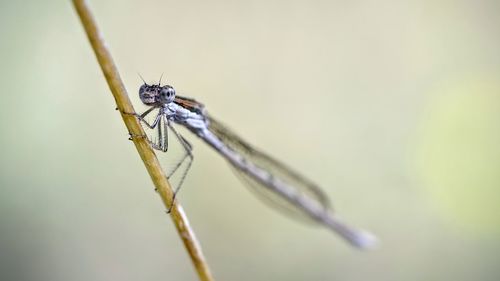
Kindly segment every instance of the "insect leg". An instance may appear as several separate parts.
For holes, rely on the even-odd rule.
[[[152,124],[149,124],[146,119],[144,118],[156,108],[152,107],[140,115],[136,114],[134,114],[138,119],[151,129],[155,129],[155,128],[158,124],[162,115],[163,114],[158,114]]]
[[[132,115],[138,118],[139,121],[143,123],[148,127],[151,129],[154,129],[158,124],[161,118],[161,116],[159,113],[156,117],[153,123],[151,124],[148,123],[146,119],[145,121],[145,117],[152,112],[155,108],[153,107],[151,108],[150,108],[140,115],[134,112],[135,113],[130,113],[121,111],[123,114],[128,115]],[[148,138],[144,135],[135,135],[130,133],[129,132],[130,136],[129,140],[133,140],[132,139],[137,137],[144,138]],[[117,110],[119,109],[117,108],[116,108]]]
[[[190,168],[194,159],[192,152],[193,147],[192,146],[183,136],[178,133],[172,125],[168,124],[168,126],[172,131],[185,150],[185,154],[183,157],[174,168],[172,172],[166,177],[170,178],[178,169],[186,159],[188,159],[188,163],[185,169],[182,174],[179,182],[176,188],[175,188],[172,200],[172,204],[167,213],[170,213],[174,201],[177,194],[181,187]]]

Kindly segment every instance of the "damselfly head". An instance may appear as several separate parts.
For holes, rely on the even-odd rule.
[[[175,90],[172,86],[168,85],[161,86],[157,84],[149,85],[144,83],[139,90],[139,96],[142,102],[146,105],[154,106],[158,106],[170,103],[174,101],[175,97]]]

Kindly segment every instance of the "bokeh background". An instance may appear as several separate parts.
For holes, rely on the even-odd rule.
[[[184,134],[195,146],[195,162],[179,198],[185,208],[217,280],[498,280],[500,273],[500,73],[500,2],[494,1],[90,1],[134,104],[140,105],[135,93],[142,82],[136,73],[155,83],[161,75],[182,94],[204,102],[209,111],[246,139],[314,179],[331,196],[340,215],[353,224],[374,231],[382,241],[379,250],[359,253],[325,229],[299,224],[264,206],[242,185],[222,158],[189,133]],[[197,280],[195,272],[130,140],[70,1],[0,1],[0,151],[0,280]]]

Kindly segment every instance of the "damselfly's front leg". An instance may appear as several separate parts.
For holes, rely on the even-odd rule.
[[[152,107],[150,108],[140,115],[136,114],[137,113],[133,114],[135,116],[148,127],[151,129],[155,129],[155,128],[158,124],[159,121],[161,117],[161,114],[158,114],[152,124],[149,124],[145,118],[145,117],[155,109],[156,108]]]
[[[156,107],[151,107],[142,114],[123,112],[123,114],[135,116],[141,123],[145,124],[148,128],[153,130],[157,129],[158,138],[157,142],[150,139],[145,135],[135,136],[137,135],[130,134],[130,139],[137,137],[146,138],[150,144],[154,149],[159,150],[165,152],[168,150],[168,140],[167,127],[166,120],[162,120],[163,115],[161,110],[157,115],[154,120],[151,124],[145,119]]]
[[[119,111],[126,115],[130,115],[134,116],[139,119],[139,121],[143,122],[145,125],[151,129],[154,129],[157,125],[159,121],[160,117],[160,114],[158,114],[152,124],[149,124],[145,118],[146,116],[152,112],[155,108],[156,107],[151,107],[140,115],[134,112],[134,113],[125,112],[123,111]],[[117,107],[116,110],[119,110]]]

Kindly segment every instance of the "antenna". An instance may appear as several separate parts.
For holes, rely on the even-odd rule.
[[[140,74],[141,73],[137,73],[138,75],[144,83],[145,84],[147,84],[144,79]]]
[[[158,86],[160,86],[162,77],[163,77],[163,73],[162,73],[159,80]]]

